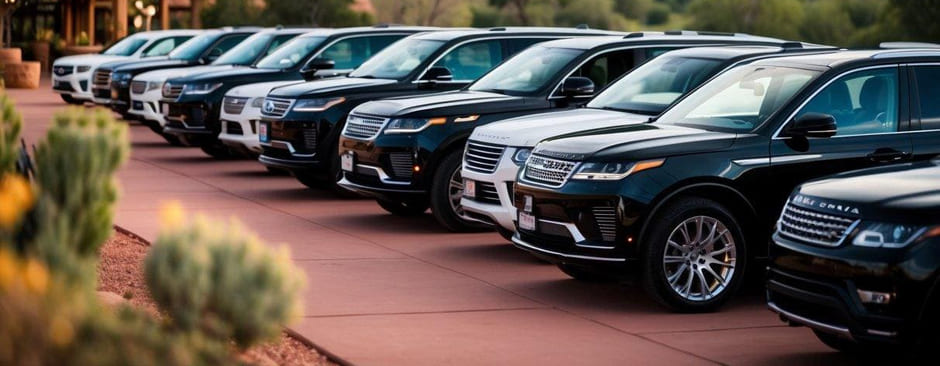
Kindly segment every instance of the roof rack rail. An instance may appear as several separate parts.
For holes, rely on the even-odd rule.
[[[665,35],[682,35],[686,33],[686,31],[682,30],[667,30],[662,33]]]
[[[505,27],[494,27],[487,30],[492,31],[505,31],[508,29]]]
[[[799,42],[789,41],[787,42],[783,42],[780,46],[781,48],[786,49],[800,49],[804,48],[803,43]]]
[[[706,31],[696,31],[695,33],[699,35],[708,36],[728,36],[733,37],[738,35],[736,33],[728,32]]]
[[[940,48],[911,48],[907,49],[891,49],[882,51],[871,55],[871,59],[880,59],[899,56],[910,57],[940,57]]]
[[[586,24],[582,23],[575,26],[575,29],[591,29],[588,24]]]
[[[921,48],[936,48],[940,49],[940,44],[935,43],[921,42],[906,42],[902,41],[900,42],[883,42],[879,44],[879,48],[884,49],[898,49]]]
[[[633,32],[628,34],[623,37],[624,39],[635,38],[640,38],[644,36],[644,33],[642,32]]]

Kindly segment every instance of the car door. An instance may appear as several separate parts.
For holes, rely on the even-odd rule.
[[[911,98],[912,118],[911,122],[912,130],[911,136],[913,148],[913,159],[917,160],[930,159],[940,155],[940,64],[930,65],[912,65],[908,66],[911,88]]]
[[[827,138],[787,137],[784,132],[786,127],[780,128],[770,142],[770,155],[771,183],[774,187],[773,200],[782,205],[788,194],[796,185],[811,179],[846,171],[905,161],[910,159],[912,151],[906,94],[899,91],[907,89],[906,78],[898,65],[886,65],[848,72],[836,77],[807,99],[786,123],[791,123],[807,113],[824,113],[834,117],[837,129],[834,136]]]

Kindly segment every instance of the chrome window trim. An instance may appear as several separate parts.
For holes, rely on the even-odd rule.
[[[836,81],[847,75],[859,72],[870,70],[888,68],[900,68],[902,64],[887,64],[885,65],[878,65],[863,67],[843,72],[831,78],[825,84],[818,88],[808,97],[803,100],[799,105],[784,121],[776,130],[771,140],[787,140],[791,137],[780,136],[781,132],[810,101],[814,98],[823,90]],[[838,136],[838,135],[829,137],[829,139],[854,137],[892,134],[912,132],[913,131],[899,131],[861,134]]]
[[[421,79],[428,71],[432,67],[445,56],[459,47],[468,43],[481,41],[496,40],[503,40],[525,38],[533,38],[546,39],[542,41],[529,45],[532,46],[547,41],[577,37],[577,35],[572,35],[559,38],[550,36],[527,36],[520,35],[516,36],[505,36],[507,37],[491,36],[471,39],[462,41],[454,45],[442,53],[424,68],[424,69],[415,80],[410,83],[414,84],[435,83],[435,82]],[[453,80],[445,82],[436,82],[440,84],[455,83],[472,83],[490,72],[515,54],[511,56],[502,58],[502,60],[488,70],[478,78],[473,80]],[[516,53],[522,52],[524,49]]]

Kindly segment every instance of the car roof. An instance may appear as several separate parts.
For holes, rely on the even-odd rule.
[[[425,32],[438,30],[443,28],[419,26],[379,25],[375,26],[365,27],[326,28],[322,28],[312,29],[301,37],[318,36],[322,37],[327,36],[351,34],[376,33],[385,33],[397,31]]]
[[[865,50],[847,50],[839,52],[819,54],[786,56],[758,62],[757,64],[772,64],[777,65],[782,64],[810,66],[815,67],[832,68],[855,63],[874,63],[876,60],[881,61],[887,60],[892,61],[915,61],[919,60],[934,61],[940,61],[940,50],[933,48],[913,48],[911,49],[887,49]]]
[[[204,30],[198,29],[172,29],[170,30],[159,30],[139,32],[129,35],[130,36],[138,36],[145,37],[149,39],[154,38],[170,36],[174,36],[181,35],[179,36],[190,35],[196,35],[200,34],[204,32]]]
[[[747,58],[752,56],[778,54],[785,55],[801,52],[826,51],[832,52],[840,50],[836,47],[811,45],[810,47],[804,47],[804,44],[793,42],[787,42],[779,46],[767,45],[736,45],[693,47],[674,50],[668,52],[667,55],[701,58],[724,59]],[[793,53],[785,53],[788,51]]]
[[[319,28],[312,28],[290,27],[278,27],[274,28],[266,28],[259,32],[260,33],[285,34],[305,34],[316,30]]]
[[[435,32],[422,33],[411,37],[422,39],[446,41],[465,38],[481,38],[489,36],[520,35],[570,35],[601,36],[605,35],[612,36],[622,36],[627,33],[621,32],[592,29],[580,27],[572,27],[568,28],[562,27],[495,27],[497,28],[479,29],[474,28],[462,29],[451,29]]]

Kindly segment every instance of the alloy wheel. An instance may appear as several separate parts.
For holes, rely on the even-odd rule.
[[[727,289],[734,275],[737,255],[734,237],[729,229],[719,220],[710,216],[694,216],[685,220],[675,227],[669,236],[662,258],[662,264],[668,285],[677,294],[686,300],[698,302],[712,299]]]

